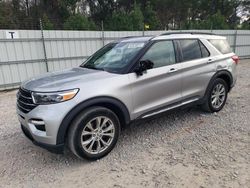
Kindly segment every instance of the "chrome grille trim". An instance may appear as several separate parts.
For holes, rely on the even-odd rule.
[[[29,112],[30,110],[23,107],[18,104],[20,103],[17,103],[17,105],[21,111],[23,110]]]
[[[22,97],[28,99],[32,100],[32,97],[27,97],[22,95]]]
[[[17,105],[18,109],[24,113],[27,113],[34,109],[34,108],[39,105],[34,104],[32,98],[31,91],[26,90],[22,88],[19,88],[19,90],[17,94]]]
[[[18,100],[18,103],[21,103],[25,105],[31,106],[35,106],[37,105],[33,104],[26,103],[20,100]]]

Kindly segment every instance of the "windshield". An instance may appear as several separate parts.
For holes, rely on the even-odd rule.
[[[98,51],[88,59],[81,65],[81,67],[93,69],[103,70],[113,72],[117,72],[121,71],[124,67],[128,65],[130,62],[140,50],[144,47],[145,43],[145,41],[141,42],[142,41],[138,42],[129,42],[111,43],[105,46]]]

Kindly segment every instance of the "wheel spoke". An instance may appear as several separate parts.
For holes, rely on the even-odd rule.
[[[105,118],[102,123],[100,127],[102,129],[106,124],[109,120],[108,118]]]
[[[93,141],[93,140],[92,136],[91,138],[85,141],[82,141],[82,145],[85,146],[89,144]]]
[[[101,144],[99,139],[97,142],[97,153],[99,153],[101,149]]]
[[[216,100],[215,105],[218,106],[219,101],[218,101],[217,97]]]
[[[219,90],[219,85],[217,85],[216,88],[215,92],[216,91],[217,94]]]
[[[220,105],[223,103],[223,99],[222,98],[218,98],[219,102],[219,106]]]
[[[222,86],[220,90],[219,89],[219,93],[224,93],[225,89],[223,86]]]
[[[91,132],[83,130],[82,135],[83,136],[89,135],[93,135],[93,132]]]
[[[102,136],[114,137],[114,133],[103,133]]]
[[[211,98],[213,101],[216,97],[216,95],[212,95]]]
[[[224,96],[225,94],[225,92],[221,93],[220,92],[219,96]]]
[[[90,121],[86,126],[88,128],[92,131],[94,131],[93,127]]]
[[[218,92],[220,92],[223,87],[220,83],[218,86]]]
[[[101,124],[101,117],[97,117],[96,120],[96,128],[99,129]]]
[[[215,97],[212,101],[213,106],[214,105],[216,101],[216,99]]]
[[[100,141],[104,146],[108,146],[110,145],[101,138]]]
[[[92,149],[95,142],[95,140],[92,140],[91,144],[90,145],[87,149],[91,151],[93,151],[93,149]]]
[[[113,124],[110,124],[110,125],[102,131],[105,133],[114,129],[113,126]]]

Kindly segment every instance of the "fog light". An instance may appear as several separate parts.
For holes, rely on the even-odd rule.
[[[35,119],[31,119],[30,122],[31,123],[35,125],[45,125],[44,121],[43,120]]]
[[[45,124],[46,123],[42,120],[38,119],[31,119],[30,122],[32,124],[39,130],[42,131],[46,131]]]

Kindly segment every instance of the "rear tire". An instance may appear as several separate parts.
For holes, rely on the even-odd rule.
[[[107,108],[95,106],[87,109],[78,115],[74,120],[71,125],[69,130],[67,139],[70,150],[77,156],[82,159],[84,158],[90,160],[96,160],[101,158],[107,155],[115,146],[118,140],[120,132],[120,123],[118,118],[115,113],[108,109]]]
[[[208,90],[205,100],[204,104],[202,105],[202,109],[207,112],[217,112],[221,110],[224,106],[226,102],[228,93],[228,86],[226,82],[222,79],[220,78],[218,78],[213,81],[212,82],[209,87]]]

